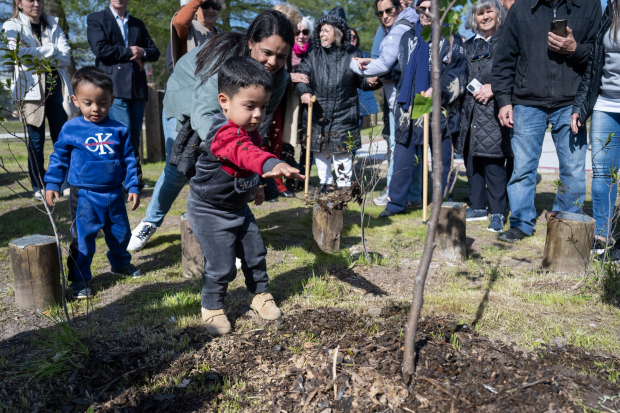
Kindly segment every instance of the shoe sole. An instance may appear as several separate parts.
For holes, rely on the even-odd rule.
[[[144,274],[138,275],[130,275],[122,273],[114,272],[115,271],[111,271],[109,272],[114,275],[127,276],[125,277],[139,278],[143,276],[144,276]]]
[[[503,228],[499,230],[492,229],[490,228],[486,228],[486,230],[494,233],[499,233],[503,232]]]
[[[88,296],[73,296],[72,294],[72,299],[77,300],[85,299],[90,298],[94,297],[92,295]]]
[[[384,202],[377,202],[373,200],[373,204],[377,206],[385,206],[389,203],[388,202],[382,203]]]
[[[485,217],[481,217],[467,218],[466,219],[467,222],[478,221],[488,220],[488,218],[486,215]]]

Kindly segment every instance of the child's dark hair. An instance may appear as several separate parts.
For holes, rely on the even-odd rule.
[[[218,91],[225,94],[230,98],[237,94],[239,89],[254,86],[261,86],[268,92],[272,92],[273,88],[273,81],[272,77],[266,69],[261,64],[251,57],[243,56],[235,56],[226,60],[222,65],[218,73]]]
[[[75,94],[78,86],[81,84],[87,84],[89,83],[110,93],[113,94],[113,83],[110,77],[102,70],[94,66],[86,66],[76,71],[70,82]]]

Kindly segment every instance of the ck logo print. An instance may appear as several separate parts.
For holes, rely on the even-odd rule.
[[[106,133],[106,138],[102,138],[103,133],[96,133],[97,138],[93,137],[86,138],[85,145],[90,151],[95,152],[99,151],[99,155],[104,155],[107,153],[112,154],[116,152],[109,146],[114,144],[114,142],[106,140],[113,134],[111,133]],[[106,148],[108,151],[110,152],[106,152]]]

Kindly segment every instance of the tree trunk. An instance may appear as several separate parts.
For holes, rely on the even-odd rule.
[[[15,240],[9,243],[12,270],[14,278],[15,302],[16,306],[23,309],[45,311],[51,306],[62,303],[62,294],[60,280],[60,267],[58,257],[58,247],[53,236],[33,235]]]
[[[145,123],[147,159],[151,162],[158,162],[165,161],[166,157],[165,144],[165,140],[163,131],[162,112],[164,92],[158,92],[155,83],[148,83],[148,99],[145,110]]]
[[[69,33],[69,26],[64,9],[62,4],[62,0],[46,0],[44,3],[44,13],[53,16],[58,17],[59,21],[58,22],[60,28],[64,31],[67,41],[70,42]],[[70,80],[72,78],[76,70],[76,66],[72,53],[70,59],[70,65],[66,69],[67,75]]]
[[[586,215],[563,212],[551,212],[546,215],[547,221],[547,235],[542,264],[542,268],[547,271],[571,273],[586,272],[589,268],[591,260],[591,247],[594,239],[595,223],[594,219]]]
[[[441,34],[441,24],[438,0],[432,0],[431,11],[432,17],[432,35],[431,52],[433,97],[432,106],[432,136],[434,148],[432,162],[433,168],[432,175],[433,189],[432,208],[423,253],[414,282],[414,289],[405,338],[403,365],[403,381],[408,384],[415,373],[415,340],[421,311],[423,303],[424,288],[435,245],[435,236],[443,199],[442,182],[442,162],[440,118],[441,108],[441,95],[439,50]]]
[[[340,244],[343,227],[343,220],[344,210],[335,208],[329,211],[323,211],[319,205],[315,205],[313,211],[313,249],[331,253],[337,253],[340,249]]]

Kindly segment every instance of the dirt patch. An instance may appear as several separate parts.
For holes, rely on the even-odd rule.
[[[312,412],[335,411],[492,411],[503,412],[582,411],[584,406],[601,410],[618,409],[620,386],[608,379],[615,374],[611,363],[620,361],[610,356],[590,353],[557,343],[539,346],[532,352],[481,337],[465,325],[457,325],[449,318],[428,318],[422,321],[417,339],[417,370],[414,382],[408,387],[400,378],[405,310],[399,307],[369,309],[376,317],[355,315],[338,308],[296,309],[278,323],[258,323],[260,328],[220,338],[210,338],[203,329],[189,328],[173,336],[166,336],[166,326],[158,326],[148,334],[158,331],[168,338],[159,346],[146,345],[144,335],[138,331],[124,338],[103,343],[87,342],[90,356],[64,377],[39,385],[27,384],[29,378],[15,378],[15,365],[0,367],[0,392],[4,406],[10,409],[29,411],[43,399],[46,410],[83,410],[91,403],[96,411],[145,411],[154,412],[209,411],[228,408],[232,411]],[[182,350],[170,346],[172,342],[186,345]],[[241,318],[256,318],[241,310]],[[16,363],[26,361],[29,356],[24,353]]]

